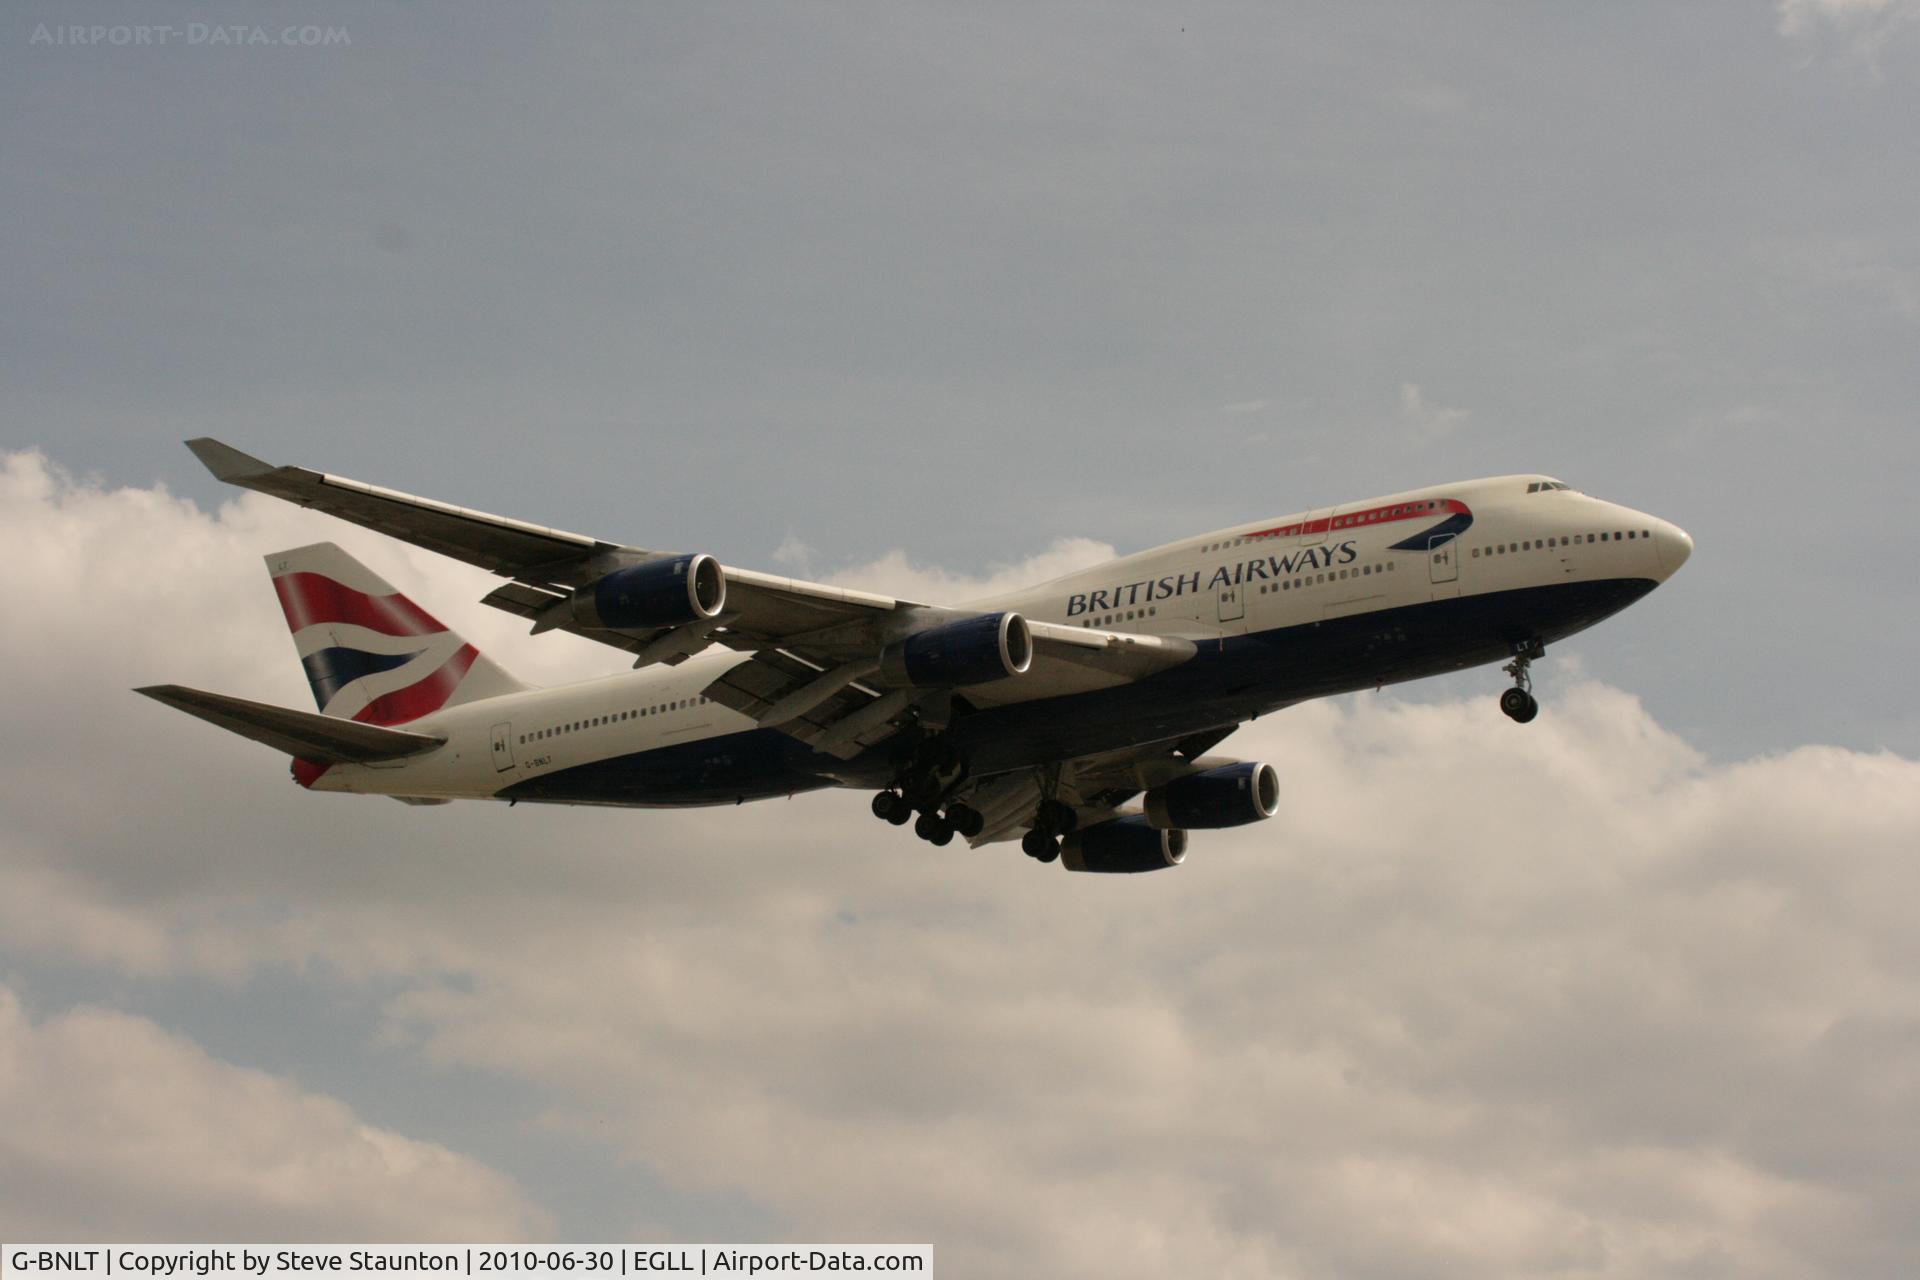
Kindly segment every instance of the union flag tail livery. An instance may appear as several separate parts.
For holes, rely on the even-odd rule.
[[[872,814],[933,844],[1015,842],[1032,860],[1108,875],[1165,869],[1183,862],[1190,832],[1259,823],[1283,809],[1280,774],[1269,764],[1208,754],[1242,722],[1312,699],[1497,664],[1511,680],[1497,706],[1518,725],[1539,714],[1530,669],[1546,650],[1613,616],[1667,581],[1691,556],[1693,541],[1673,523],[1533,474],[1492,476],[1306,509],[1200,533],[960,607],[917,601],[723,565],[712,556],[645,548],[470,509],[296,466],[275,466],[212,439],[187,444],[216,477],[464,561],[497,577],[482,603],[520,618],[534,636],[560,629],[608,647],[622,669],[553,688],[527,688],[335,545],[323,542],[266,558],[319,713],[167,684],[139,690],[157,701],[293,756],[293,778],[313,791],[385,795],[416,805],[467,798],[642,808],[737,804],[829,787],[870,789]]]
[[[376,726],[401,726],[448,707],[523,690],[527,687],[335,544],[319,543],[266,556],[273,584],[320,713]]]

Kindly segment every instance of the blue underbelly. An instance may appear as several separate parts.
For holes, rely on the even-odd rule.
[[[1448,598],[1205,642],[1194,659],[1174,669],[1113,689],[957,714],[951,728],[954,744],[977,776],[1197,733],[1308,699],[1431,676],[1508,658],[1515,644],[1531,640],[1551,643],[1593,625],[1639,599],[1657,584],[1649,579],[1617,579]],[[512,785],[499,794],[517,800],[632,806],[686,806],[736,803],[848,783],[886,786],[918,737],[909,733],[851,763],[820,754],[776,729],[754,729],[574,766]]]

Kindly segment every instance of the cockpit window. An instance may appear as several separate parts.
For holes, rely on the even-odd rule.
[[[1548,491],[1569,491],[1569,486],[1558,481],[1546,480],[1547,481],[1530,482],[1527,490],[1529,494]]]

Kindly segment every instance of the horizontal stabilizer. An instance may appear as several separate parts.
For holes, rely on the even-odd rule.
[[[142,694],[240,735],[317,764],[365,763],[420,754],[443,744],[444,738],[388,728],[171,685],[136,688]]]

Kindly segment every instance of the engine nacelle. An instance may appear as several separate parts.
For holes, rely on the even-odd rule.
[[[957,687],[979,684],[1019,675],[1031,667],[1033,648],[1030,626],[1017,612],[1002,612],[949,622],[918,633],[888,648],[881,658],[880,679],[896,687]]]
[[[571,609],[576,620],[586,627],[641,630],[674,626],[717,617],[724,607],[727,586],[721,565],[710,555],[690,555],[654,560],[614,571],[574,593]]]
[[[1155,829],[1142,814],[1102,822],[1068,835],[1062,843],[1061,862],[1070,871],[1121,874],[1159,870],[1179,865],[1184,859],[1188,842],[1187,831]]]
[[[1278,773],[1267,763],[1242,762],[1218,767],[1184,777],[1148,791],[1144,801],[1146,818],[1154,827],[1172,829],[1217,829],[1242,825],[1270,818],[1277,812],[1279,787]]]

